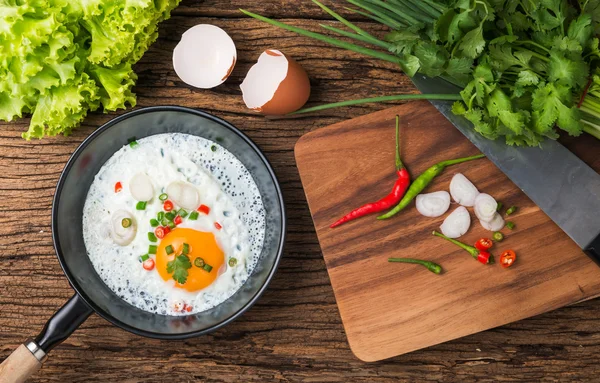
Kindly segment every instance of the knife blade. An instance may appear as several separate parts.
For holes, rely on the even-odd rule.
[[[461,116],[454,115],[451,110],[452,102],[431,100],[431,103],[462,133],[503,172],[578,245],[600,266],[600,175],[557,141],[547,139],[538,147],[516,147],[507,145],[501,140],[488,140],[476,132],[470,122]],[[411,80],[422,93],[448,94],[460,92],[459,88],[442,79],[433,79],[417,74]]]

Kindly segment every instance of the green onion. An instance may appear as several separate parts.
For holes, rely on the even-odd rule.
[[[168,220],[165,218],[164,217],[161,221],[161,225],[165,227],[168,226]]]
[[[512,230],[516,227],[515,226],[514,222],[510,221],[507,221],[506,223],[506,227],[511,230]]]
[[[149,254],[156,254],[157,250],[157,246],[155,245],[149,245],[148,255]]]
[[[167,212],[165,215],[165,218],[169,221],[173,221],[176,216],[177,215],[171,212]]]
[[[183,245],[182,254],[186,255],[189,254],[190,250],[190,248],[189,244],[185,243]]]
[[[145,254],[141,256],[140,255],[139,260],[141,262],[143,262],[149,259],[149,255],[147,254]]]
[[[165,193],[163,193],[159,195],[159,200],[164,202],[165,201],[168,199],[168,195]]]
[[[146,208],[147,202],[141,201],[136,204],[136,210],[145,210]]]
[[[232,257],[232,258],[229,259],[228,263],[230,267],[235,267],[237,264],[237,259]]]
[[[171,229],[174,229],[176,226],[174,222],[168,222],[167,226]]]
[[[168,255],[170,255],[174,253],[174,250],[172,246],[173,245],[169,245],[165,247],[165,250]]]
[[[194,212],[191,212],[188,218],[190,220],[197,220],[199,216],[199,213],[196,211],[192,211]]]
[[[151,227],[158,227],[159,225],[159,221],[155,219],[151,219],[150,222]]]
[[[133,140],[134,141],[129,142],[129,146],[132,148],[135,148],[139,146],[139,143],[137,141]]]
[[[203,259],[199,257],[198,257],[194,259],[194,264],[196,267],[203,268],[205,264],[205,263]]]
[[[148,232],[148,238],[150,242],[157,242],[157,239],[156,235],[152,232]]]
[[[127,228],[131,227],[132,223],[132,220],[129,218],[123,218],[121,222],[123,228]]]
[[[507,209],[506,213],[505,213],[507,216],[512,214],[516,212],[517,211],[517,207],[515,206],[511,206],[511,207]]]
[[[157,214],[157,219],[158,221],[162,221],[164,218],[164,211],[163,213],[162,211]]]
[[[186,210],[182,209],[181,209],[176,213],[182,218],[186,218],[184,217],[188,216],[188,212]]]
[[[502,209],[503,205],[503,203],[502,202],[498,202],[497,205],[497,212],[498,212]]]
[[[212,145],[211,147],[211,151],[214,152],[218,151],[217,150],[217,146],[216,145]]]
[[[493,240],[499,242],[503,240],[504,239],[504,235],[500,232],[495,232],[493,235]]]
[[[202,268],[209,273],[212,271],[213,267],[207,264],[205,264]]]

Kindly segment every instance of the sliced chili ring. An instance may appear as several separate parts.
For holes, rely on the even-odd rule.
[[[210,213],[210,209],[209,207],[205,205],[201,205],[197,210],[197,211],[206,215],[208,215]]]
[[[118,193],[122,191],[123,187],[121,182],[117,182],[114,189],[115,193]]]
[[[478,250],[483,251],[489,250],[493,245],[493,241],[491,239],[487,238],[480,238],[475,244],[475,246]]]
[[[160,226],[156,228],[154,232],[155,236],[159,239],[163,239],[166,234],[165,229],[164,227]]]
[[[178,215],[174,218],[174,221],[172,221],[176,224],[174,225],[178,225],[182,223],[182,217]]]
[[[163,210],[167,212],[173,211],[174,205],[170,200],[168,200],[164,202],[163,206]]]
[[[503,268],[507,268],[511,266],[515,263],[516,259],[516,253],[512,250],[505,250],[501,255],[500,259],[500,263]]]
[[[154,261],[152,258],[149,258],[142,263],[143,268],[148,271],[149,271],[153,270],[155,266],[155,262]]]

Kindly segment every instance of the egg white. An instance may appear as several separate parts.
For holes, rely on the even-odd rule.
[[[90,188],[84,205],[83,222],[83,235],[88,255],[96,271],[107,285],[119,296],[129,303],[143,310],[164,315],[181,315],[190,313],[177,311],[176,307],[183,302],[193,307],[192,313],[205,311],[216,306],[231,297],[245,282],[258,262],[265,235],[265,212],[259,190],[250,173],[234,155],[216,143],[200,137],[177,133],[170,133],[152,136],[139,140],[136,147],[125,146],[113,155],[101,168]],[[157,196],[173,181],[185,181],[197,187],[201,203],[210,207],[209,215],[201,214],[196,222],[185,218],[178,227],[213,233],[219,246],[224,251],[226,269],[210,286],[194,294],[175,287],[173,281],[164,282],[156,270],[145,271],[139,261],[140,256],[147,253],[150,243],[147,233],[154,231],[149,222],[163,207]],[[128,246],[120,246],[114,243],[110,234],[111,214],[120,208],[134,215],[138,230],[133,241]],[[152,181],[155,196],[147,205],[145,210],[135,210],[136,202],[129,190],[129,180],[140,172],[144,172]],[[230,267],[226,264],[232,256],[238,260],[236,267]],[[122,182],[122,192],[115,193],[114,189],[116,182]],[[214,222],[221,223],[222,230],[215,229]]]

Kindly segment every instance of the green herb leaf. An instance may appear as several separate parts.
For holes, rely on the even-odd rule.
[[[187,280],[188,276],[188,270],[192,267],[192,263],[187,255],[182,254],[178,256],[173,260],[167,263],[167,272],[172,275],[173,279],[180,284],[185,284]]]

